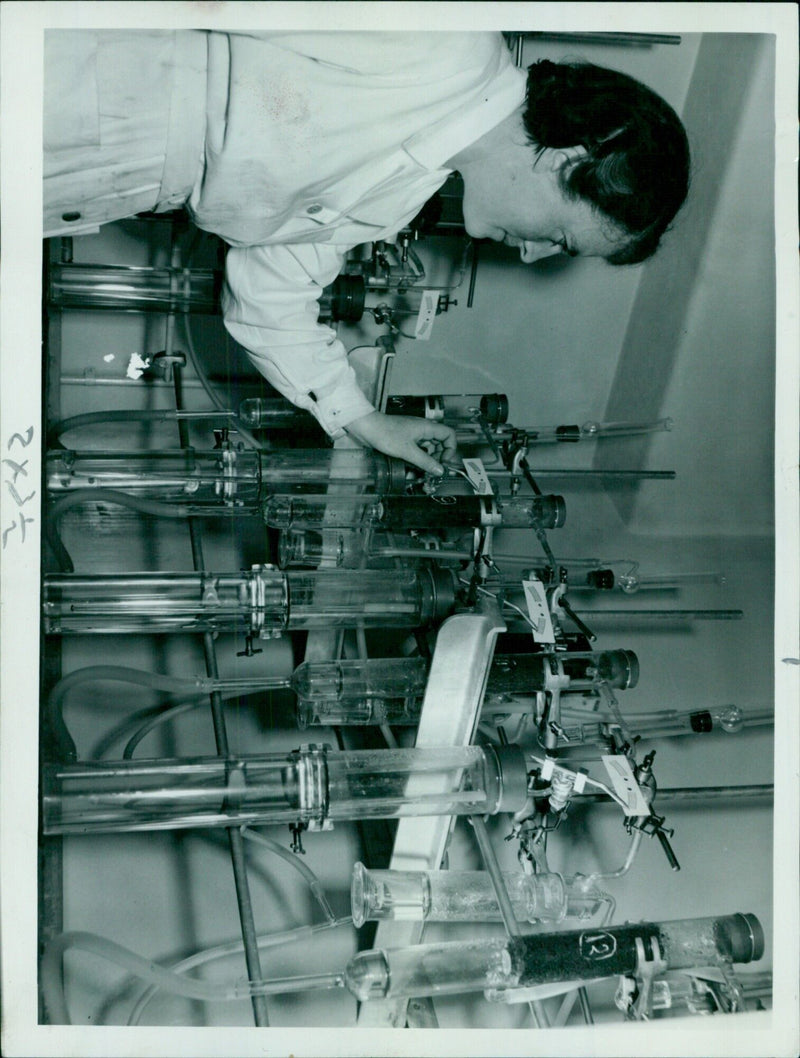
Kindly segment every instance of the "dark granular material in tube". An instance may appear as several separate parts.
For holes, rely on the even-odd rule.
[[[595,929],[512,938],[508,942],[512,974],[522,986],[561,980],[585,980],[634,972],[638,961],[636,938],[643,940],[645,951],[650,952],[650,937],[660,940],[660,928],[655,924],[646,923],[609,929]]]

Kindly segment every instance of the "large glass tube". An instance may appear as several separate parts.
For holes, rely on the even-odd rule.
[[[369,870],[361,863],[355,863],[351,883],[351,901],[354,924],[359,927],[366,921],[379,921],[392,919],[436,921],[501,921],[501,912],[489,874],[482,871],[460,871],[456,870],[418,871]],[[524,874],[521,870],[502,874],[517,921],[523,922],[549,921],[560,922],[567,916],[588,917],[598,909],[604,898],[596,889],[572,891],[559,873]]]
[[[255,620],[264,629],[280,630],[287,624],[288,604],[285,575],[271,571],[260,573],[155,573],[80,575],[74,574],[54,574],[44,577],[43,590],[44,629],[47,634],[142,632],[146,633],[214,631],[226,632],[251,631]]]
[[[82,452],[54,450],[47,454],[47,488],[53,494],[88,488],[108,488],[191,506],[249,505],[255,508],[260,497],[272,494],[310,491],[319,493],[332,488],[385,493],[402,492],[406,485],[406,468],[403,463],[367,449],[276,449],[266,453],[237,450],[231,447],[205,452],[193,450],[138,452]]]
[[[403,492],[407,483],[407,468],[401,460],[391,459],[368,448],[348,449],[331,448],[323,449],[284,448],[271,450],[261,455],[261,478],[265,495],[300,492],[319,492],[331,488],[345,488],[382,493]]]
[[[403,534],[390,534],[354,529],[325,529],[319,530],[292,529],[280,531],[278,545],[278,564],[281,569],[295,567],[316,568],[322,564],[346,568],[362,567],[367,562],[395,559],[412,562],[427,559],[434,559],[440,563],[446,561],[461,562],[471,560],[475,554],[468,537],[460,548],[441,541],[438,536],[421,538]]]
[[[669,970],[729,963],[747,963],[761,958],[764,948],[763,930],[754,914],[738,914],[729,916],[621,926],[546,934],[533,934],[487,941],[444,943],[358,953],[345,969],[345,985],[360,1000],[437,995],[522,987],[561,981],[586,980],[636,973],[640,950],[645,959],[652,958],[654,943]]]
[[[465,814],[491,814],[522,809],[528,796],[525,759],[519,747],[455,747],[379,750],[329,753],[326,747],[307,746],[287,754],[273,754],[256,757],[100,762],[45,766],[43,773],[43,817],[45,834],[113,832],[252,824],[302,823],[315,826],[331,820]]]
[[[150,633],[211,631],[238,632],[261,636],[281,630],[340,627],[362,624],[368,627],[419,627],[450,613],[454,603],[453,577],[444,570],[325,570],[284,573],[274,569],[258,568],[240,573],[147,573],[115,575],[52,574],[44,578],[43,595],[44,628],[47,634],[146,632]]]
[[[260,470],[258,453],[251,451],[237,451],[231,448],[204,452],[185,450],[149,452],[82,452],[54,450],[47,453],[47,487],[52,496],[65,495],[78,489],[112,489],[173,504],[180,504],[199,511],[213,511],[220,508],[245,508],[257,511],[260,492]]]
[[[593,690],[602,682],[616,689],[632,689],[638,682],[640,669],[637,656],[633,651],[620,649],[600,652],[549,652],[534,654],[495,655],[487,684],[487,696],[518,693],[529,693],[550,688],[552,679],[567,676],[570,690]]]
[[[494,502],[491,497],[458,495],[359,497],[336,499],[323,495],[281,496],[267,500],[264,509],[264,521],[272,527],[284,530],[318,530],[322,528],[372,528],[380,530],[401,532],[406,530],[432,528],[462,528],[494,525],[509,528],[539,528],[550,529],[560,527],[565,521],[565,506],[562,496],[503,497]]]
[[[300,666],[288,683],[298,696],[298,720],[301,727],[337,725],[391,724],[408,725],[418,723],[426,684],[427,664],[421,657],[313,663]],[[636,686],[639,670],[638,659],[632,651],[619,650],[595,653],[508,655],[495,655],[488,679],[484,710],[489,713],[505,709],[511,695],[532,695],[549,687],[552,673],[562,694],[562,710],[573,722],[578,717],[587,721],[581,727],[601,733],[601,723],[591,724],[592,712],[575,714],[569,713],[568,693],[596,691],[601,682],[621,691]]]
[[[295,567],[315,569],[323,563],[328,567],[355,568],[363,566],[367,548],[374,535],[357,529],[331,529],[318,530],[288,529],[280,531],[278,539],[278,566],[283,569]]]
[[[362,624],[368,627],[419,627],[441,618],[452,610],[454,600],[453,579],[446,570],[323,570],[285,573],[289,596],[289,616],[287,627],[291,629],[346,627]]]
[[[480,416],[487,424],[494,425],[506,422],[508,412],[508,401],[505,394],[410,396],[398,395],[389,397],[385,414],[421,417],[444,420],[453,425],[472,422]],[[282,398],[248,398],[240,403],[239,415],[250,428],[289,428],[295,426],[303,413]]]
[[[310,426],[315,422],[311,414],[293,405],[284,398],[247,398],[240,403],[238,413],[242,421],[251,429],[270,429],[274,430],[301,429],[303,425]]]
[[[210,270],[97,265],[72,263],[55,263],[50,266],[48,301],[63,308],[109,309],[164,312],[169,311],[212,313],[219,312],[219,294],[222,284],[222,273]]]
[[[480,419],[488,425],[498,425],[507,421],[508,413],[508,397],[504,394],[465,394],[467,395],[390,396],[387,401],[386,413],[392,415],[416,416],[445,422],[455,427],[459,425],[472,423]]]

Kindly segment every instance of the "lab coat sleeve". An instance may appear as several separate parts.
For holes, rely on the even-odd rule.
[[[340,436],[347,425],[374,409],[357,385],[355,373],[348,363],[345,348],[332,329],[318,323],[320,292],[340,274],[347,248],[324,243],[303,243],[230,248],[226,261],[226,281],[221,297],[226,329],[244,349],[261,374],[291,402],[312,412],[331,438]]]

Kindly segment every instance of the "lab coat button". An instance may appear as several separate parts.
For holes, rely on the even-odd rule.
[[[322,209],[322,205],[315,203],[307,207],[307,213],[312,214],[318,214]]]
[[[81,217],[81,213],[77,211],[69,211],[62,214],[62,220],[66,222],[73,222],[79,220]]]

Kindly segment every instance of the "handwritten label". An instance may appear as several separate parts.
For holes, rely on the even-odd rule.
[[[6,489],[16,505],[16,515],[10,522],[3,525],[1,537],[3,551],[11,540],[17,539],[21,544],[26,541],[26,526],[36,521],[24,514],[23,507],[36,497],[36,490],[28,490],[28,484],[36,479],[37,475],[29,472],[29,459],[13,459],[9,457],[1,460],[3,468],[3,481]],[[34,427],[30,426],[23,432],[15,432],[8,439],[7,448],[9,452],[17,446],[25,449],[32,443],[34,435]]]
[[[649,816],[650,808],[635,778],[630,764],[627,758],[621,755],[602,755],[602,760],[615,791],[626,806],[626,814],[634,816]]]
[[[547,602],[546,591],[543,583],[539,580],[531,579],[522,582],[523,589],[533,634],[534,641],[538,643],[555,644],[555,639],[551,616]]]
[[[415,339],[422,341],[429,341],[437,312],[439,296],[437,291],[424,289],[422,293],[420,306],[415,328]]]
[[[582,958],[588,961],[602,961],[613,956],[617,949],[617,942],[614,935],[605,931],[598,930],[581,934],[579,941],[580,954]]]
[[[493,491],[491,483],[481,458],[464,458],[462,461],[466,473],[477,494],[482,495],[492,495]]]

